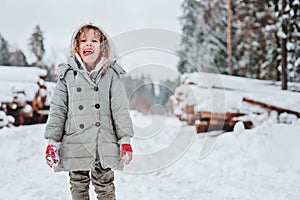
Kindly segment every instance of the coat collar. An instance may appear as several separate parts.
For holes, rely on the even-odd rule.
[[[109,60],[107,60],[101,59],[97,64],[94,69],[89,72],[86,67],[79,55],[79,54],[76,53],[73,58],[73,60],[74,60],[76,64],[75,66],[78,67],[79,70],[83,70],[85,71],[89,74],[91,74],[98,71],[103,71],[105,73],[109,66]]]
[[[75,54],[75,56],[69,58],[68,62],[73,70],[74,70],[83,75],[83,76],[91,85],[96,86],[99,81],[104,74],[105,74],[108,69],[109,68],[110,68],[120,77],[126,74],[126,72],[116,61],[116,59],[110,62],[108,60],[104,62],[102,61],[101,63],[101,61],[96,65],[95,69],[90,72],[88,72],[86,68],[79,55],[77,54]],[[91,77],[91,76],[92,72],[97,74],[94,78],[93,76],[94,82]]]

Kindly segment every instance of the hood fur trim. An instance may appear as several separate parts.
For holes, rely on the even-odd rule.
[[[77,35],[78,35],[80,30],[85,27],[88,26],[92,27],[99,30],[102,33],[106,39],[106,40],[108,47],[107,59],[105,59],[101,58],[99,62],[96,66],[94,70],[98,70],[103,67],[103,72],[105,73],[109,67],[111,62],[115,59],[112,58],[114,57],[113,52],[111,40],[110,38],[101,27],[92,23],[86,23],[82,25],[73,33],[71,41],[71,46],[70,50],[71,56],[77,64],[81,66],[86,70],[86,69],[81,59],[76,50],[75,44],[76,44],[75,40]]]

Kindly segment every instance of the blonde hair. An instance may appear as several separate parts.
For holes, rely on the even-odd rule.
[[[100,40],[100,53],[99,58],[111,59],[111,50],[109,38],[104,33],[100,28],[92,24],[89,24],[82,26],[75,34],[74,38],[73,36],[72,47],[72,55],[76,55],[74,54],[78,53],[77,50],[79,47],[79,42],[80,36],[81,34],[86,32],[86,31],[91,29],[95,31],[98,36],[99,34]]]

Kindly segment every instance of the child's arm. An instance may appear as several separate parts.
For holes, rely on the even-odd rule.
[[[57,142],[60,142],[62,138],[64,132],[65,122],[67,117],[68,107],[68,95],[66,83],[64,76],[66,72],[66,68],[64,66],[60,66],[58,70],[58,82],[57,82],[51,102],[50,109],[50,113],[47,122],[45,130],[44,137],[46,139],[50,139]]]
[[[113,77],[111,85],[111,103],[112,117],[113,117],[116,134],[118,138],[118,143],[121,144],[130,144],[130,138],[134,135],[132,123],[129,112],[129,108],[128,101],[125,88],[121,79],[117,73],[113,73]]]

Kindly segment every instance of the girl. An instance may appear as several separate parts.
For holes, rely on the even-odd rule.
[[[54,168],[54,171],[69,171],[72,199],[77,200],[82,200],[89,199],[89,187],[90,179],[93,184],[98,199],[115,199],[114,173],[112,170],[122,170],[124,164],[128,164],[132,158],[132,149],[130,143],[130,139],[134,135],[128,107],[128,102],[124,86],[120,78],[125,72],[112,58],[111,46],[108,37],[98,26],[91,24],[86,24],[78,29],[74,34],[72,41],[72,47],[71,58],[67,64],[61,64],[58,69],[58,80],[51,103],[49,117],[46,125],[44,137],[48,140],[48,145],[46,149],[46,160],[48,165]]]

